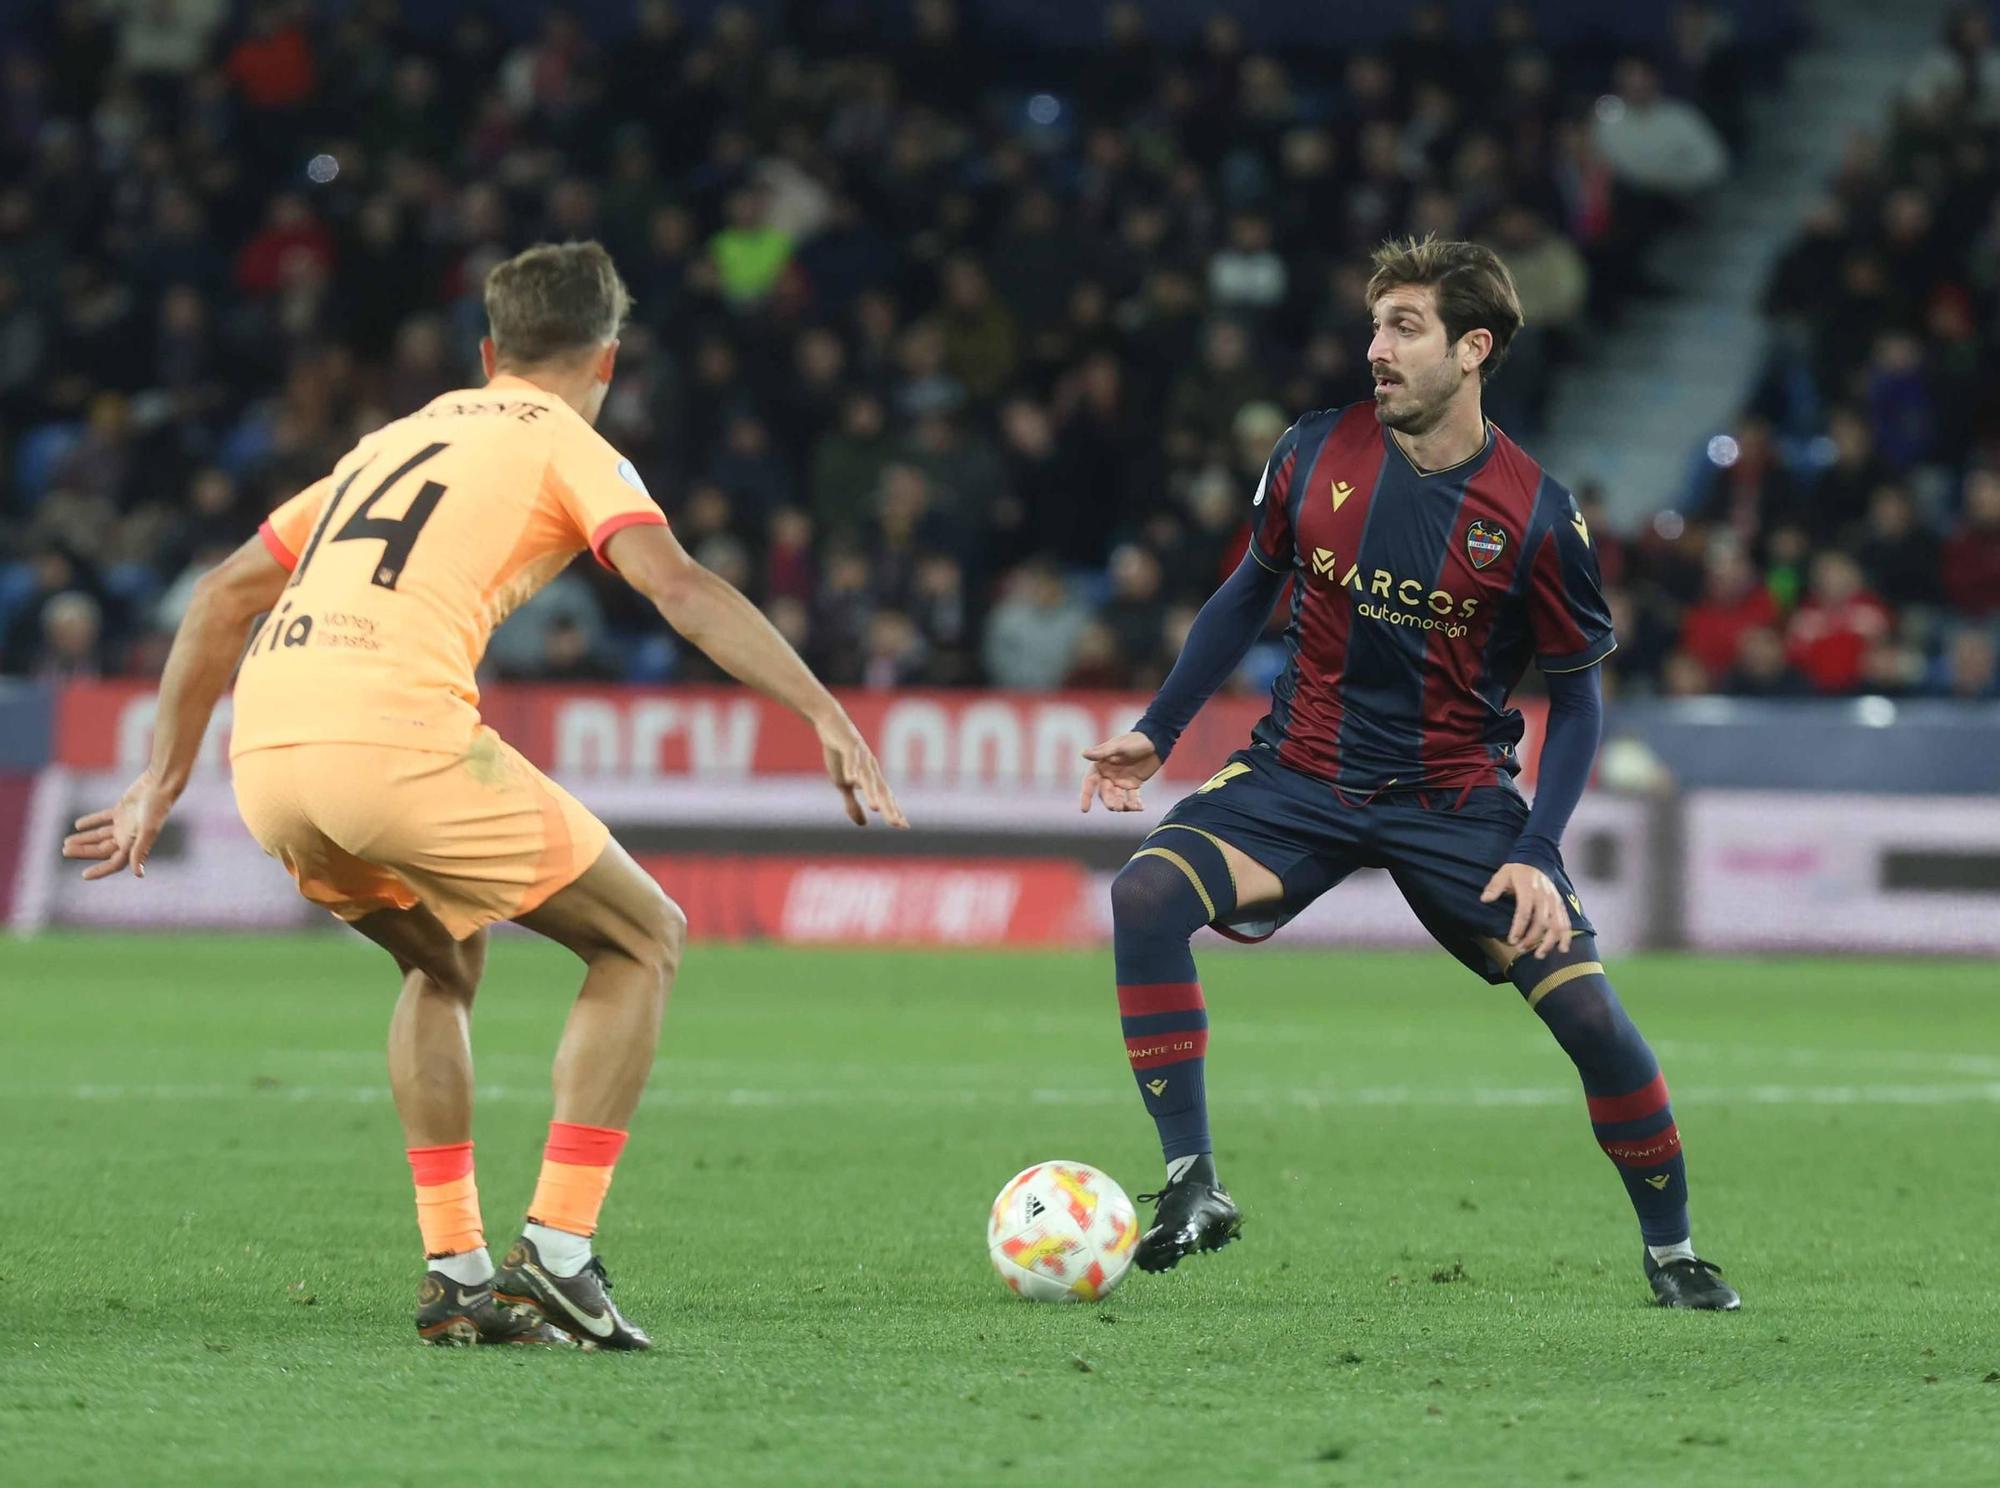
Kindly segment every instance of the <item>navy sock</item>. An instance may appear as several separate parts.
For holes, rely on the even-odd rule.
[[[1118,1003],[1127,1052],[1145,1104],[1156,1125],[1166,1161],[1212,1151],[1204,1083],[1209,1021],[1188,940],[1220,911],[1183,854],[1154,849],[1130,860],[1115,879],[1111,890]]]
[[[1685,1242],[1690,1233],[1685,1162],[1665,1080],[1655,1057],[1610,986],[1590,937],[1579,937],[1567,955],[1538,962],[1525,956],[1513,966],[1513,980],[1579,1069],[1594,1134],[1623,1180],[1649,1247]]]

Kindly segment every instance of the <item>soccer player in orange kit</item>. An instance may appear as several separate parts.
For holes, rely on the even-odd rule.
[[[867,743],[838,703],[748,599],[688,557],[634,469],[593,427],[608,391],[629,298],[606,251],[594,242],[535,246],[494,269],[486,282],[485,387],[453,392],[363,438],[328,475],[276,509],[255,536],[201,581],[166,662],[151,763],[114,807],[80,818],[63,853],[94,861],[85,878],[144,872],[149,852],[188,778],[212,710],[238,668],[230,759],[242,819],[300,890],[392,954],[404,979],[389,1031],[389,1076],[408,1147],[428,1268],[419,1292],[418,1334],[435,1343],[577,1343],[606,1348],[649,1348],[650,1338],[615,1307],[591,1238],[651,1062],[687,927],[683,914],[590,813],[480,721],[475,672],[493,628],[586,548],[652,601],[669,624],[734,675],[812,722],[851,820],[908,826]],[[470,1014],[486,955],[486,925],[509,918],[570,948],[588,968],[554,1060],[554,1119],[526,1225],[497,1272],[487,1254],[473,1173]]]

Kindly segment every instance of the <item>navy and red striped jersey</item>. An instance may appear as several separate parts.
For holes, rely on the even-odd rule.
[[[1453,468],[1419,471],[1366,402],[1305,415],[1278,440],[1257,492],[1251,553],[1267,568],[1293,575],[1286,664],[1255,737],[1295,768],[1357,792],[1495,784],[1518,771],[1523,719],[1507,702],[1532,657],[1547,672],[1593,666],[1616,648],[1590,535],[1572,496],[1504,433],[1489,423],[1481,452]]]

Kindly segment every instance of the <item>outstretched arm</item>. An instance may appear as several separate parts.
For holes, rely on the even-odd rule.
[[[98,880],[129,867],[139,877],[169,811],[187,785],[212,713],[235,671],[251,621],[274,606],[289,577],[261,540],[252,538],[196,583],[191,603],[179,627],[162,676],[150,764],[115,806],[80,818],[63,846],[63,856],[94,861],[83,877]]]
[[[1195,714],[1233,674],[1260,635],[1287,577],[1261,562],[1253,550],[1247,551],[1236,569],[1197,614],[1176,663],[1134,730],[1148,736],[1163,762]]]
[[[1260,561],[1253,550],[1246,553],[1241,563],[1198,613],[1177,661],[1146,712],[1131,731],[1084,752],[1090,767],[1083,780],[1080,808],[1087,812],[1096,798],[1112,811],[1139,810],[1142,783],[1158,771],[1191,719],[1240,664],[1257,639],[1286,578]]]
[[[694,560],[664,524],[630,526],[610,536],[603,554],[623,578],[654,604],[668,624],[733,676],[796,711],[816,728],[830,777],[842,793],[850,819],[865,825],[868,811],[876,811],[894,827],[909,825],[887,784],[875,756],[848,715],[763,614],[735,588]]]
[[[1482,897],[1488,901],[1511,895],[1516,909],[1508,942],[1541,957],[1550,949],[1567,950],[1573,927],[1550,874],[1558,866],[1561,837],[1589,780],[1601,735],[1603,710],[1599,669],[1593,665],[1576,671],[1546,673],[1550,699],[1534,804],[1505,865],[1494,875]]]

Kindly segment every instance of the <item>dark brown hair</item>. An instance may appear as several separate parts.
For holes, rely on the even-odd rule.
[[[1440,239],[1432,236],[1385,241],[1372,256],[1374,270],[1365,293],[1370,310],[1385,292],[1403,286],[1432,286],[1448,343],[1454,344],[1471,329],[1487,329],[1492,337],[1492,347],[1480,367],[1482,380],[1493,375],[1503,361],[1511,341],[1524,322],[1516,287],[1506,266],[1490,248],[1472,242]]]
[[[533,365],[593,348],[616,337],[631,309],[631,298],[606,249],[595,241],[538,244],[495,266],[485,278],[484,301],[497,360],[519,366]]]

